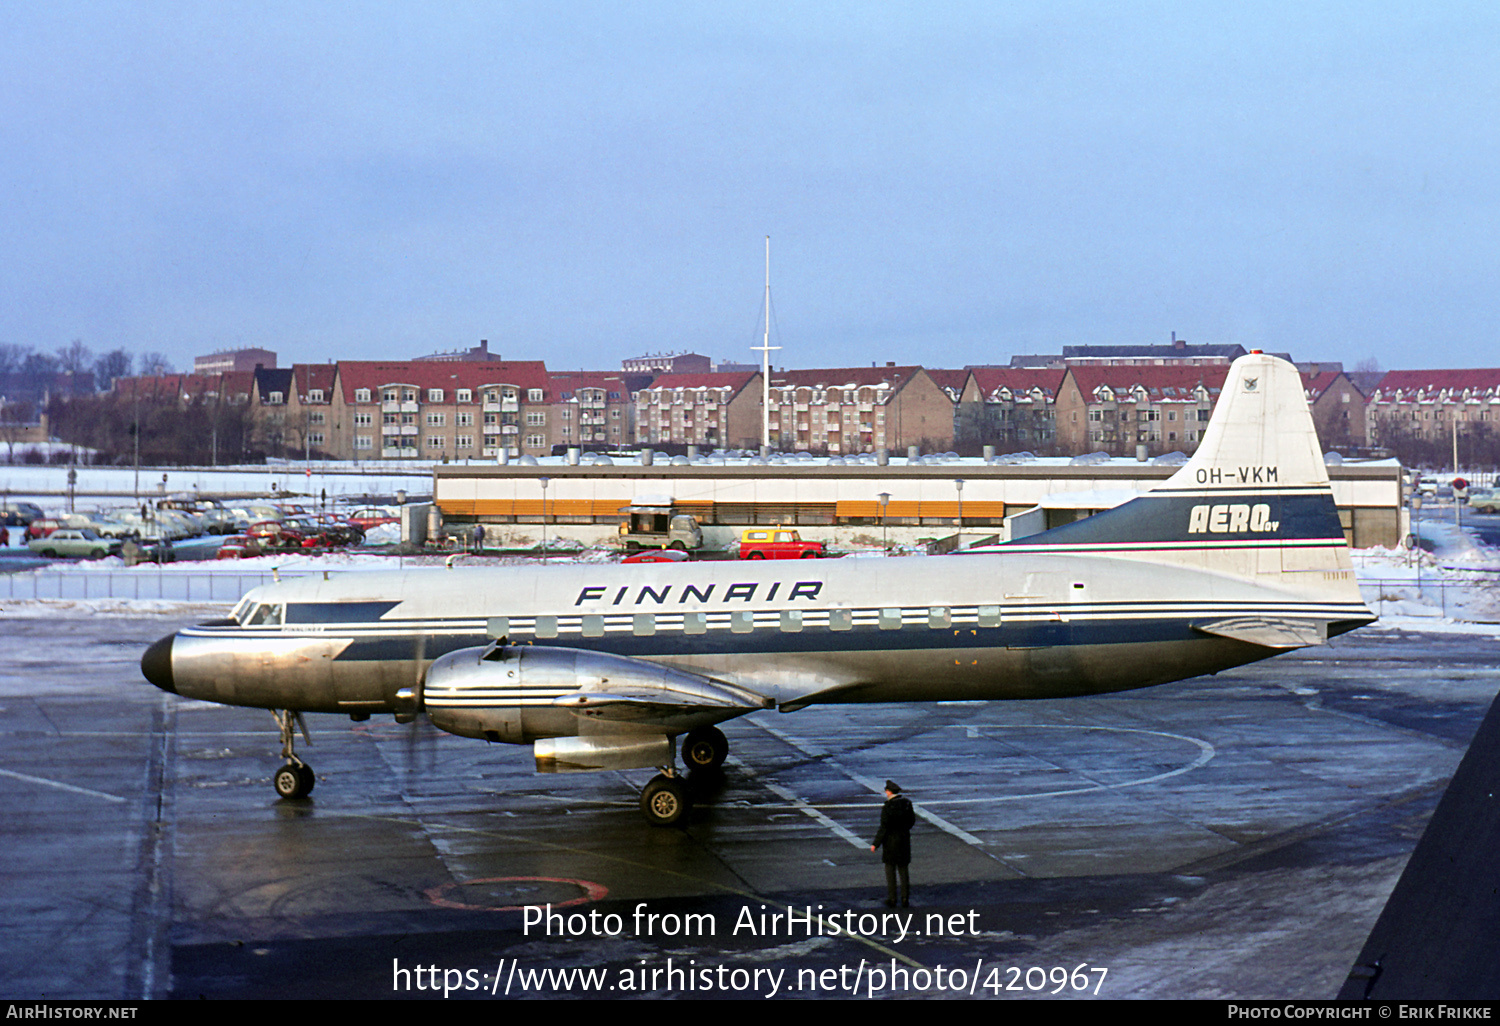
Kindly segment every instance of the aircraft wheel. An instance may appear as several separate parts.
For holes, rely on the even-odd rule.
[[[694,729],[687,734],[682,743],[681,750],[683,762],[689,770],[713,769],[722,765],[728,753],[728,742],[724,734],[716,727],[708,726]]]
[[[314,781],[310,768],[292,763],[287,763],[278,769],[273,778],[273,785],[277,793],[283,798],[294,799],[304,797],[311,790]]]
[[[305,796],[311,793],[316,783],[316,777],[312,768],[309,764],[303,763],[299,767],[299,775],[302,779],[303,784],[300,796]]]
[[[690,802],[683,784],[674,778],[659,774],[650,781],[642,791],[640,802],[643,814],[651,825],[665,827],[676,825],[690,810]]]

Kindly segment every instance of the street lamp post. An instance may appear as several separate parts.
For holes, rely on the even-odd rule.
[[[543,476],[538,478],[542,491],[542,532],[541,559],[545,559],[547,546],[546,517],[546,502],[547,490],[550,480],[547,476]]]
[[[882,536],[882,548],[884,554],[888,552],[886,511],[890,498],[890,493],[882,492],[878,496],[881,512]]]

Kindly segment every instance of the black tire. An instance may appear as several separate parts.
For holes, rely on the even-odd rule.
[[[303,785],[300,796],[305,796],[311,793],[316,783],[316,776],[310,764],[302,763],[298,768]]]
[[[46,549],[41,552],[42,556],[46,558],[57,558],[58,556],[56,550],[50,549]]]
[[[304,797],[311,788],[311,773],[309,769],[304,776],[305,767],[292,763],[286,763],[277,770],[273,777],[273,786],[280,797],[287,799],[298,799]]]
[[[765,557],[764,553],[759,551],[751,551],[746,558],[751,559],[764,559]]]
[[[806,551],[801,554],[800,558],[817,558],[818,554],[814,551]]]
[[[90,553],[90,558],[97,559],[103,558],[106,554],[106,550],[96,548]]]
[[[685,736],[681,746],[682,761],[689,771],[719,768],[724,762],[728,753],[728,741],[722,731],[713,726],[695,728]]]
[[[642,791],[640,801],[641,809],[647,820],[653,826],[668,827],[676,825],[686,816],[691,806],[686,790],[679,780],[659,774],[650,781]]]
[[[686,551],[686,544],[680,540],[670,542],[668,548],[679,551]]]

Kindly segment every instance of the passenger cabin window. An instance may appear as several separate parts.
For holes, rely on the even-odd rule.
[[[899,630],[902,626],[902,611],[898,608],[882,608],[879,615],[879,629],[884,630]]]
[[[558,634],[558,618],[554,616],[537,616],[534,631],[536,638],[556,638]]]
[[[848,631],[853,629],[853,611],[846,609],[836,609],[829,612],[829,629],[833,631]]]
[[[703,613],[685,613],[684,618],[684,633],[690,635],[698,635],[705,634],[707,630],[707,616]]]
[[[602,637],[605,632],[603,615],[587,614],[582,617],[581,629],[583,637]]]
[[[980,605],[977,610],[978,627],[989,628],[1002,626],[1001,609],[1000,605]]]
[[[935,629],[945,629],[951,627],[951,613],[947,607],[930,607],[928,618],[928,627]]]
[[[653,613],[636,613],[633,618],[632,631],[637,636],[653,636],[655,632],[655,618]]]
[[[801,609],[790,609],[781,611],[780,620],[780,631],[794,633],[801,632],[803,625],[803,615]]]

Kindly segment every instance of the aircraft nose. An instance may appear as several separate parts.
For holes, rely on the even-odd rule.
[[[147,649],[141,660],[141,671],[147,680],[161,689],[175,694],[171,663],[171,653],[175,635],[169,635],[154,643]]]

